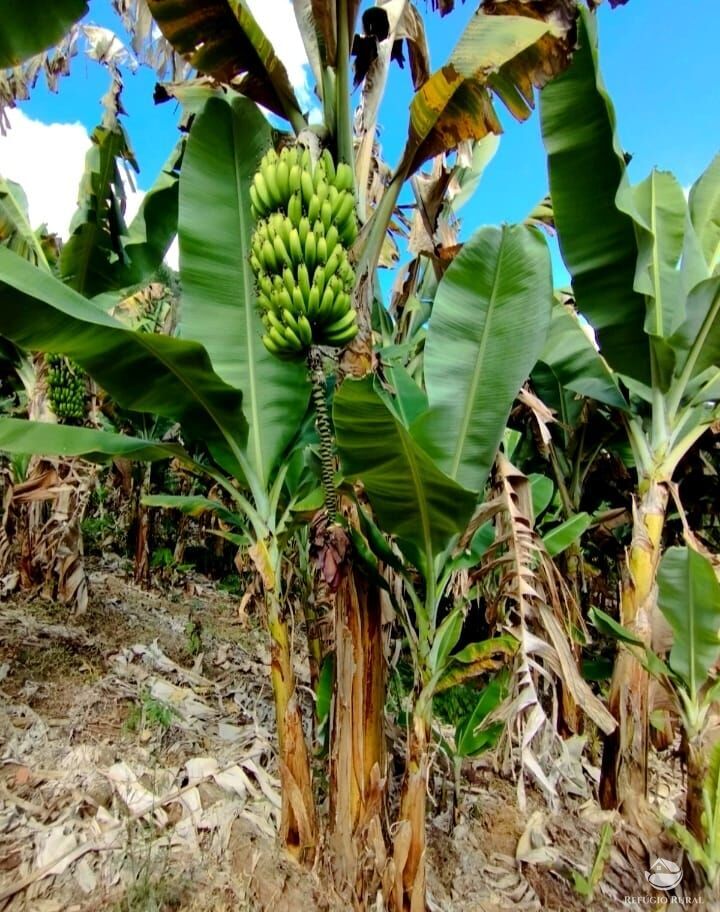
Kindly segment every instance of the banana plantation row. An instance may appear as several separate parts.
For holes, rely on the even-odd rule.
[[[11,562],[22,534],[18,493],[40,463],[23,455],[136,462],[143,505],[214,517],[214,528],[254,569],[269,635],[282,793],[281,841],[299,862],[310,865],[328,833],[338,890],[361,910],[382,890],[389,909],[425,910],[426,791],[437,733],[433,707],[453,689],[471,701],[446,749],[456,763],[500,745],[519,783],[553,794],[550,767],[568,733],[598,731],[602,738],[601,804],[647,832],[655,825],[646,792],[650,744],[680,742],[688,782],[685,819],[665,822],[685,854],[689,873],[710,891],[720,889],[720,745],[712,744],[720,600],[717,508],[690,481],[717,479],[720,384],[720,157],[716,157],[686,195],[672,174],[656,171],[632,187],[599,68],[596,12],[570,0],[486,0],[473,15],[445,67],[431,72],[424,20],[412,2],[387,1],[358,17],[358,0],[297,0],[293,3],[322,108],[322,125],[309,125],[278,57],[244,2],[114,2],[137,49],[182,108],[182,137],[131,224],[124,223],[120,167],[134,161],[121,118],[122,63],[105,54],[112,85],[88,155],[77,214],[64,244],[30,226],[22,188],[0,182],[0,313],[5,401],[0,440],[11,474],[0,557]],[[460,245],[457,212],[495,151],[501,103],[519,120],[540,116],[551,195],[523,224],[479,228]],[[82,39],[83,2],[57,2],[52,13],[26,0],[31,22],[8,23],[0,54],[11,96],[57,59],[65,43]],[[406,43],[414,89],[405,150],[393,170],[380,157],[377,120],[398,44]],[[296,689],[291,624],[303,621],[312,680],[330,748],[318,758]],[[407,743],[387,746],[387,620],[410,672],[403,714]],[[164,295],[147,292],[176,233],[180,244],[179,321]],[[195,493],[147,494],[148,465],[165,460],[181,468]],[[290,561],[308,580],[307,616],[292,618],[287,590]],[[548,237],[556,232],[572,290],[554,291]],[[317,638],[313,604],[331,602],[333,637]],[[386,825],[393,786],[388,749],[403,757],[402,789]],[[389,267],[397,270],[389,301],[378,275]],[[328,781],[329,813],[319,812],[318,780]],[[352,48],[361,100],[352,111]],[[415,205],[397,208],[408,189]]]

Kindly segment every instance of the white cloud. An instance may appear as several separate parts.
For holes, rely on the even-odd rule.
[[[78,188],[84,169],[84,159],[91,141],[86,130],[80,123],[44,123],[29,117],[18,108],[8,111],[11,127],[7,134],[0,137],[0,175],[21,184],[27,196],[30,220],[34,229],[45,222],[50,230],[67,239],[70,221],[76,209]],[[302,40],[295,17],[291,0],[249,0],[250,8],[285,65],[302,107],[306,109],[317,103],[310,89],[310,73]],[[144,195],[142,191],[133,192],[126,184],[128,198],[126,216],[128,223],[139,207]],[[166,261],[177,269],[177,238],[168,252]]]
[[[27,196],[31,226],[35,229],[45,222],[50,230],[66,238],[70,220],[76,208],[79,183],[84,170],[84,161],[90,140],[84,127],[79,123],[62,124],[56,123],[46,124],[30,118],[17,108],[8,112],[11,127],[6,136],[0,137],[0,175],[21,184]]]
[[[311,99],[309,85],[309,69],[302,39],[290,0],[249,0],[248,4],[254,16],[270,41],[287,69],[290,81],[298,93],[302,107],[307,107]]]

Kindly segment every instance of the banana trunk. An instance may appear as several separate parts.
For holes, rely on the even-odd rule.
[[[600,800],[603,808],[619,808],[626,817],[637,823],[646,819],[648,728],[648,674],[637,659],[622,645],[617,657],[609,695],[609,706],[618,722],[617,730],[605,739],[600,788]],[[632,542],[628,554],[621,598],[621,623],[647,646],[651,645],[652,617],[657,608],[656,576],[661,553],[662,537],[668,498],[668,488],[662,483],[651,479],[634,510]]]
[[[299,706],[297,700],[288,629],[282,615],[281,607],[273,591],[266,593],[267,621],[271,639],[271,676],[276,712],[278,735],[281,788],[281,839],[286,848],[299,862],[313,863],[317,839],[317,827],[309,755]]]
[[[356,897],[369,896],[376,888],[373,871],[380,866],[378,855],[384,855],[384,845],[374,845],[377,839],[382,840],[381,826],[386,770],[384,733],[385,663],[382,636],[382,609],[379,589],[355,567],[351,567],[340,583],[335,602],[336,664],[337,673],[332,735],[331,768],[331,824],[338,872],[343,890],[349,887]],[[360,859],[372,862],[363,868]]]
[[[392,862],[386,870],[385,892],[391,912],[426,912],[426,801],[429,766],[429,749],[430,727],[429,714],[416,705],[408,738],[406,774],[403,786],[398,824],[394,832]]]

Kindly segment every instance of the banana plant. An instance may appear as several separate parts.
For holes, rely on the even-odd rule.
[[[361,376],[372,369],[371,302],[376,270],[402,186],[427,160],[502,130],[493,101],[498,97],[518,120],[527,119],[533,106],[533,90],[568,64],[572,49],[577,4],[554,0],[539,12],[531,5],[485,3],[467,26],[447,65],[430,74],[422,17],[410,0],[381,1],[373,14],[387,19],[387,35],[375,39],[378,68],[362,86],[364,115],[356,158],[351,112],[351,56],[360,4],[357,0],[297,0],[293,5],[315,78],[325,120],[322,130],[310,130],[283,66],[244,0],[222,0],[209,6],[186,0],[170,4],[148,0],[148,7],[166,40],[197,72],[238,91],[288,122],[294,134],[316,151],[319,139],[329,147],[335,161],[349,164],[358,176],[361,233],[354,250],[357,278],[353,303],[360,316],[361,332],[342,356],[341,373]],[[184,296],[182,333],[205,344],[223,394],[241,389],[249,429],[247,441],[222,431],[214,408],[205,440],[217,462],[237,480],[268,527],[268,496],[278,459],[293,437],[308,391],[300,366],[273,363],[261,344],[247,250],[242,243],[249,229],[247,182],[249,157],[223,155],[227,145],[255,150],[268,128],[261,120],[227,115],[227,103],[218,97],[206,103],[194,124],[183,173],[202,157],[204,168],[181,184],[180,215],[181,268]],[[349,661],[337,661],[337,668],[353,668],[353,657],[364,656],[351,675],[354,692],[372,693],[372,705],[362,710],[376,721],[367,752],[358,741],[337,783],[338,807],[349,808],[348,821],[354,840],[358,817],[354,792],[376,793],[385,773],[375,747],[382,742],[381,625],[375,622],[372,647],[364,637],[338,640],[339,650],[349,643]],[[388,186],[375,179],[377,197],[365,208],[365,174],[385,166],[373,158],[378,111],[395,39],[410,43],[415,94],[410,107],[406,148]],[[378,620],[379,591],[355,575],[351,562],[336,601],[338,617],[358,616],[363,606],[371,607]],[[431,402],[426,425],[419,432],[433,460],[445,434],[441,406]],[[199,432],[202,421],[198,411],[188,408],[183,425],[190,437]],[[440,569],[414,555],[437,590]],[[484,405],[495,398],[487,389],[480,395],[472,382],[470,398]],[[203,89],[170,87],[168,91],[189,99]],[[0,318],[0,332],[24,334],[22,329]],[[351,733],[367,731],[363,718],[348,720]],[[414,909],[424,902],[424,885],[415,890]],[[58,343],[46,336],[45,345],[72,342],[62,331]],[[95,358],[81,354],[94,370],[102,369]],[[450,476],[450,491],[467,484]],[[439,398],[454,399],[448,382]],[[346,879],[354,889],[358,879],[351,870]],[[200,123],[216,128],[203,135]],[[343,705],[347,693],[339,695],[335,705]],[[473,433],[482,437],[482,420]],[[430,596],[427,610],[437,610]],[[208,367],[204,360],[195,379]],[[230,103],[237,114],[240,100]]]
[[[250,180],[270,140],[270,125],[252,103],[237,96],[229,102],[211,97],[194,121],[182,170],[179,229],[183,291],[183,321],[179,339],[132,331],[54,277],[22,262],[14,253],[0,250],[0,278],[4,292],[0,332],[21,347],[65,354],[87,371],[124,409],[155,414],[179,422],[185,443],[200,442],[214,463],[201,469],[220,484],[247,521],[253,557],[263,581],[272,646],[272,672],[281,744],[284,800],[281,827],[287,846],[299,856],[312,849],[315,836],[309,762],[295,697],[289,635],[283,614],[280,572],[286,505],[279,506],[285,470],[281,470],[283,456],[300,427],[308,406],[309,387],[301,367],[273,359],[260,344],[261,326],[254,305],[254,292],[247,264],[250,253]],[[145,460],[174,457],[194,465],[185,450],[79,428],[41,428],[31,423],[4,423],[0,447],[10,452],[56,452],[89,457],[118,455]]]
[[[720,155],[694,184],[687,202],[678,181],[669,174],[656,171],[635,187],[630,186],[615,129],[615,114],[599,72],[597,35],[593,16],[582,14],[578,48],[571,67],[542,91],[541,115],[555,221],[563,257],[571,275],[576,306],[595,331],[600,353],[592,361],[608,366],[617,402],[633,456],[637,477],[632,536],[621,600],[620,623],[648,646],[653,615],[657,609],[656,582],[670,484],[681,459],[720,414],[720,276],[718,268],[720,201]],[[612,679],[610,705],[621,726],[605,743],[601,789],[602,805],[621,808],[631,818],[642,820],[647,783],[648,711],[648,675],[629,650],[621,649]],[[563,386],[573,389],[590,377],[580,360],[559,365]],[[549,357],[549,363],[559,364],[561,357]],[[595,395],[586,385],[583,394]]]
[[[503,434],[512,403],[541,351],[550,318],[552,291],[548,252],[545,242],[536,230],[519,226],[482,229],[468,242],[439,284],[428,327],[425,357],[425,391],[409,380],[390,391],[377,379],[345,380],[334,399],[334,422],[343,477],[360,484],[374,511],[374,520],[365,517],[367,549],[402,577],[409,604],[397,605],[415,668],[408,734],[405,777],[394,844],[395,873],[391,889],[393,909],[422,909],[425,901],[425,807],[434,696],[461,658],[454,654],[463,626],[465,605],[458,603],[444,619],[439,612],[453,574],[467,560],[474,561],[471,550],[458,552],[458,544],[475,511]],[[500,637],[477,649],[477,659],[513,651],[506,638]],[[400,555],[386,542],[380,531],[393,536]]]
[[[626,644],[648,671],[660,681],[672,698],[674,711],[680,720],[683,734],[683,750],[687,780],[687,790],[684,826],[669,821],[671,829],[694,861],[701,865],[711,886],[717,888],[720,863],[718,855],[719,830],[717,787],[717,745],[713,745],[711,711],[717,701],[720,688],[715,672],[720,655],[720,639],[717,622],[717,608],[720,603],[720,582],[710,560],[694,547],[670,547],[662,557],[658,572],[658,606],[672,632],[672,645],[666,659],[649,649],[643,640],[598,609],[593,609],[593,619],[600,629]]]

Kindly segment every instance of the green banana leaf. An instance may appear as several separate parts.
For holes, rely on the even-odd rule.
[[[577,315],[563,303],[556,301],[553,306],[551,321],[547,339],[539,360],[549,368],[559,385],[571,391],[614,407],[627,410],[627,403],[619,388],[617,380],[583,328]]]
[[[86,428],[2,417],[0,421],[0,451],[11,454],[35,454],[47,456],[81,457],[94,462],[104,463],[116,458],[121,458],[146,462],[168,459],[190,460],[182,446]]]
[[[371,377],[363,380],[345,380],[335,397],[333,411],[338,451],[344,476],[350,480],[360,479],[369,498],[379,524],[385,532],[396,535],[403,553],[428,577],[433,573],[435,556],[447,547],[454,537],[465,528],[476,504],[476,495],[462,487],[443,473],[390,410],[375,389]]]
[[[684,321],[684,301],[679,266],[684,247],[687,208],[683,191],[678,181],[671,173],[654,170],[645,180],[633,187],[623,186],[617,196],[618,206],[635,221],[638,251],[634,289],[650,300],[644,329],[648,334],[666,339]]]
[[[178,421],[189,438],[206,442],[219,462],[231,472],[238,472],[237,459],[247,437],[247,426],[242,414],[242,395],[227,385],[214,373],[206,351],[199,344],[159,335],[134,332],[101,311],[90,302],[49,274],[29,264],[10,251],[0,249],[0,333],[23,349],[66,354],[78,363],[124,408],[152,413]]]
[[[157,182],[145,196],[139,211],[128,230],[124,218],[125,193],[120,171],[120,160],[136,168],[125,132],[118,123],[112,127],[100,126],[93,131],[91,147],[87,154],[84,174],[81,182],[79,207],[71,222],[71,235],[62,250],[59,263],[60,278],[68,285],[88,297],[94,297],[111,291],[136,285],[149,278],[161,263],[177,231],[178,185],[179,169],[184,141],[180,142],[163,168]]]
[[[507,695],[509,687],[509,675],[507,670],[502,670],[480,691],[476,705],[471,714],[457,725],[455,733],[455,744],[456,754],[460,757],[473,756],[491,748],[496,744],[505,727],[503,722],[486,723],[486,719],[494,710],[498,708]]]
[[[22,187],[18,184],[0,177],[0,245],[8,248],[35,265],[49,268],[38,236],[33,231],[29,221],[27,198]]]
[[[715,276],[696,285],[687,298],[686,313],[686,320],[669,341],[678,356],[676,374],[688,369],[689,379],[697,377],[710,368],[720,367],[720,276]]]
[[[555,491],[555,486],[552,480],[548,476],[536,473],[528,474],[532,504],[532,519],[537,520],[550,504],[553,498]]]
[[[718,617],[720,606],[720,584],[710,561],[694,549],[683,547],[670,547],[662,558],[658,572],[658,605],[673,630],[673,644],[669,659],[669,666],[685,683],[693,700],[708,679],[709,673],[720,657],[720,641]]]
[[[617,208],[615,200],[618,190],[627,179],[624,159],[615,132],[615,113],[599,72],[595,18],[583,11],[578,22],[578,47],[569,68],[544,87],[540,99],[542,134],[548,158],[549,180],[555,220],[562,256],[571,275],[578,310],[589,320],[596,332],[601,352],[613,370],[645,383],[650,382],[650,365],[647,338],[644,333],[645,302],[633,287],[638,248],[632,219]]]
[[[230,84],[238,91],[279,115],[290,119],[295,128],[302,128],[304,122],[285,67],[251,13],[245,0],[207,0],[200,5],[194,0],[148,0],[148,6],[158,26],[175,51],[186,59],[195,69],[223,83]]]
[[[215,499],[199,496],[161,495],[147,495],[142,498],[142,503],[147,506],[168,509],[177,509],[184,513],[193,517],[198,517],[208,512],[213,513],[226,523],[235,527],[244,528],[243,517],[231,511],[223,504]]]
[[[455,148],[464,140],[481,139],[490,133],[501,134],[502,128],[493,106],[488,84],[488,74],[504,65],[540,40],[551,28],[547,22],[522,16],[493,16],[479,11],[470,21],[445,65],[433,73],[415,95],[411,102],[409,136],[404,157],[410,164],[410,174],[418,169],[424,162],[438,154]]]
[[[183,293],[180,335],[203,343],[219,376],[228,384],[244,391],[243,411],[249,426],[248,457],[259,479],[266,484],[277,461],[295,435],[308,406],[310,391],[305,365],[280,361],[267,351],[261,341],[263,330],[256,306],[253,275],[249,265],[250,241],[253,227],[250,211],[249,186],[260,159],[270,143],[270,126],[252,102],[238,97],[229,102],[212,97],[193,123],[181,174],[179,232],[181,277]]]
[[[430,409],[412,425],[411,433],[445,472],[463,486],[479,492],[483,489],[502,437],[514,399],[542,351],[550,319],[552,296],[551,266],[546,242],[537,230],[521,226],[481,229],[470,239],[448,269],[438,287],[425,343],[425,378]]]
[[[562,523],[543,536],[543,543],[550,557],[554,557],[561,553],[574,543],[579,541],[582,536],[592,523],[592,518],[586,513],[578,513]]]
[[[57,0],[49,4],[44,0],[28,0],[22,3],[17,3],[12,0],[0,0],[0,68],[9,68],[17,66],[29,58],[45,50],[60,41],[73,24],[88,12],[88,4],[83,0]]]
[[[711,273],[716,271],[720,265],[720,153],[714,157],[708,168],[692,186],[689,196],[689,206],[693,226],[701,244],[701,248],[708,268]]]

